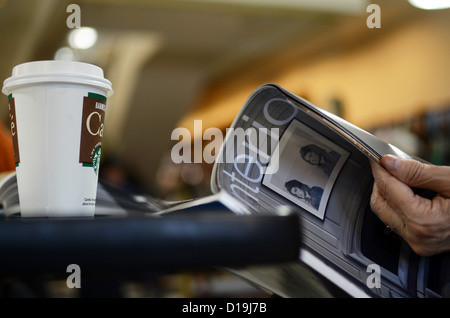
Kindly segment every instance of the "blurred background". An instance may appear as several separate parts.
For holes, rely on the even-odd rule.
[[[160,198],[174,200],[199,197],[209,194],[210,163],[174,164],[170,156],[171,147],[179,140],[171,140],[171,132],[178,127],[190,129],[192,138],[201,138],[201,131],[194,132],[194,120],[202,120],[202,130],[214,127],[226,130],[249,95],[261,84],[273,82],[397,146],[406,151],[437,164],[450,164],[450,9],[432,10],[422,9],[405,0],[81,0],[76,1],[48,0],[0,0],[0,79],[6,79],[15,65],[34,60],[69,59],[96,64],[104,70],[106,78],[111,81],[115,92],[109,99],[102,153],[101,177],[137,191],[143,191]],[[9,126],[7,97],[0,98],[0,117],[5,126]],[[80,7],[80,28],[70,28],[74,12],[71,3]],[[370,3],[378,4],[379,21],[368,8]],[[429,6],[435,1],[423,1]]]
[[[263,83],[274,82],[324,108],[406,150],[438,164],[449,163],[448,128],[450,96],[450,10],[423,10],[404,0],[377,0],[380,20],[374,21],[368,0],[88,0],[72,1],[50,0],[0,0],[0,78],[6,79],[15,65],[28,61],[54,59],[71,59],[95,64],[103,68],[106,77],[112,82],[115,94],[109,99],[102,156],[102,176],[162,198],[173,199],[203,196],[209,192],[210,164],[173,164],[169,153],[176,141],[171,140],[171,131],[177,127],[190,128],[192,138],[201,138],[201,134],[194,135],[194,120],[202,120],[202,128],[217,127],[225,131],[251,92]],[[81,28],[69,28],[74,22],[72,3],[79,6]],[[1,98],[0,117],[8,125],[7,97]],[[378,27],[370,28],[372,22],[379,22]]]

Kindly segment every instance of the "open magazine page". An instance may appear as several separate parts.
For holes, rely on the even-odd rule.
[[[405,157],[413,157],[358,128],[273,84],[267,84],[258,88],[247,100],[228,131],[224,144],[216,160],[211,183],[214,192],[226,191],[246,205],[252,214],[271,214],[283,208],[295,212],[299,217],[302,236],[302,245],[299,260],[328,279],[351,296],[360,297],[425,297],[443,292],[433,286],[427,280],[431,260],[418,257],[400,237],[386,228],[370,209],[370,199],[373,183],[373,179],[369,160],[377,160],[386,153],[396,154]],[[368,283],[374,268],[378,270],[377,288]],[[256,279],[257,272],[242,268],[242,276]],[[268,282],[262,275],[257,279]],[[445,275],[444,270],[435,275]]]
[[[190,211],[194,211],[199,214],[203,211],[207,211],[215,213],[219,213],[224,211],[240,215],[249,215],[251,214],[245,205],[225,191],[220,191],[220,192],[204,197],[178,202],[174,202],[170,205],[166,206],[159,211],[151,214],[155,216],[161,216],[170,215],[178,212],[183,213],[189,213]]]

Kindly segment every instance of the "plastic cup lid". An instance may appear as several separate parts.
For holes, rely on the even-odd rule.
[[[5,80],[2,91],[5,95],[9,95],[13,89],[21,86],[38,83],[50,83],[50,82],[82,84],[92,86],[106,90],[109,97],[113,94],[112,86],[110,81],[104,78],[104,74],[102,69],[95,65],[87,63],[72,61],[51,60],[47,61],[37,61],[20,64],[14,67],[12,71],[12,76]]]

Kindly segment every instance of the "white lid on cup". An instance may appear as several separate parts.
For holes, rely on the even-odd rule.
[[[18,87],[38,83],[67,83],[82,84],[96,87],[107,90],[107,96],[111,96],[113,92],[112,86],[110,81],[104,78],[104,74],[102,69],[95,65],[87,63],[72,61],[52,60],[46,61],[37,61],[20,64],[14,67],[12,71],[12,76],[5,80],[2,91],[5,95],[9,95],[11,91]]]

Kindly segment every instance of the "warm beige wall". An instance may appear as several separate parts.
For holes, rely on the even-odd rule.
[[[292,70],[280,75],[277,79],[278,83],[288,89],[298,90],[303,87],[310,98],[319,106],[326,107],[329,100],[333,95],[341,96],[345,104],[347,120],[361,127],[367,127],[410,116],[428,107],[441,106],[445,103],[450,103],[450,19],[427,19],[405,25],[393,33],[375,42],[345,54],[325,59],[311,65]]]
[[[319,106],[325,108],[332,97],[336,96],[341,98],[345,107],[345,119],[362,128],[369,128],[373,126],[403,119],[430,107],[440,107],[450,104],[450,19],[448,14],[436,14],[404,24],[393,30],[367,30],[363,32],[384,32],[379,36],[357,47],[308,61],[296,60],[294,55],[290,55],[290,60],[283,59],[280,67],[274,73],[272,64],[280,61],[271,60],[217,83],[207,94],[198,110],[185,117],[177,126],[192,128],[194,119],[203,119],[203,129],[209,127],[228,127],[249,94],[259,85],[266,82],[274,82],[299,95],[305,93],[307,98]]]

